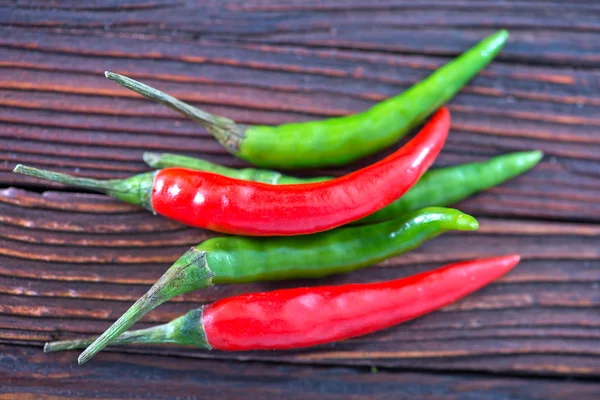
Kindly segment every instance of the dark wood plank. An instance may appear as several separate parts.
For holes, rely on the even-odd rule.
[[[11,174],[10,170],[19,162],[97,178],[122,177],[146,170],[140,159],[143,150],[180,152],[200,156],[232,166],[244,166],[242,162],[227,155],[218,143],[191,121],[183,120],[169,110],[142,99],[103,78],[102,70],[112,69],[146,81],[193,103],[244,122],[271,124],[306,120],[359,111],[377,101],[402,91],[448,59],[432,56],[293,47],[289,46],[207,42],[200,45],[186,41],[147,40],[138,37],[64,34],[16,28],[7,30],[0,40],[6,55],[0,63],[0,105],[0,184],[10,184],[60,187]],[[599,76],[597,71],[506,63],[497,60],[450,103],[453,113],[453,132],[438,162],[439,166],[471,161],[511,151],[539,148],[547,154],[545,161],[528,175],[462,204],[466,211],[483,215],[600,221],[600,209],[597,204],[599,184],[597,118],[600,101],[597,94]],[[388,153],[384,152],[345,168],[305,173],[339,175],[364,165]]]
[[[455,260],[517,252],[525,259],[516,270],[493,285],[442,311],[380,333],[314,349],[288,352],[210,353],[177,347],[122,347],[117,351],[233,359],[269,360],[278,362],[347,365],[368,365],[453,370],[465,370],[513,373],[563,373],[592,376],[600,375],[600,315],[596,311],[600,305],[600,255],[597,249],[598,225],[548,222],[481,219],[481,230],[476,233],[449,233],[409,253],[356,273],[314,280],[219,286],[184,295],[160,307],[145,318],[143,324],[166,322],[190,309],[226,296],[247,292],[305,285],[377,281],[409,275]],[[46,340],[100,333],[157,279],[165,268],[188,247],[214,234],[181,226],[143,212],[125,212],[128,207],[115,205],[109,218],[102,212],[111,202],[99,196],[70,193],[48,193],[43,195],[11,189],[0,192],[0,207],[4,220],[0,230],[0,313],[6,320],[0,323],[0,340],[41,343]],[[67,203],[73,211],[64,210]]]
[[[299,45],[401,52],[427,52],[431,54],[452,54],[486,31],[501,27],[514,29],[513,41],[501,57],[523,61],[570,65],[595,66],[599,61],[594,43],[594,34],[600,30],[597,23],[598,7],[593,5],[573,5],[544,2],[522,5],[518,1],[505,2],[493,1],[480,8],[481,0],[466,9],[464,2],[433,2],[434,6],[405,1],[386,3],[387,8],[362,6],[360,1],[344,1],[325,8],[314,0],[301,5],[297,2],[276,6],[262,3],[250,4],[237,1],[217,2],[182,1],[168,6],[133,10],[127,14],[127,9],[116,7],[82,10],[64,8],[60,9],[5,7],[1,14],[0,23],[14,26],[98,32],[131,32],[151,35],[193,39],[199,37],[220,40],[253,41]],[[532,13],[532,6],[542,7],[545,13]],[[419,27],[419,36],[411,34]]]
[[[570,399],[574,396],[580,399],[592,399],[597,393],[597,385],[591,382],[552,381],[540,379],[503,378],[463,374],[457,375],[437,375],[415,372],[372,371],[343,368],[314,368],[256,363],[237,363],[202,360],[187,360],[176,357],[157,357],[104,353],[99,355],[95,364],[82,367],[73,364],[69,354],[40,354],[38,349],[26,346],[12,346],[0,345],[0,372],[7,387],[0,389],[0,399],[17,399],[128,398],[163,399],[184,398],[194,399],[215,398],[248,398],[249,392],[256,400],[275,396],[287,399],[366,399],[417,398],[427,400],[478,399]]]
[[[218,2],[191,0],[0,1],[0,280],[0,376],[4,377],[0,398],[188,398],[215,397],[356,398],[418,397],[427,399],[594,398],[598,390],[592,383],[532,378],[536,375],[600,377],[600,255],[597,244],[600,228],[600,138],[600,82],[598,44],[600,5],[586,1],[512,0],[382,1],[230,0]],[[16,162],[101,179],[123,177],[148,170],[140,160],[143,150],[179,152],[238,167],[248,165],[229,155],[199,126],[104,79],[104,70],[124,73],[169,92],[193,104],[244,123],[271,124],[318,119],[355,112],[402,91],[491,32],[502,27],[511,30],[511,40],[499,56],[451,101],[452,133],[436,166],[469,162],[512,151],[540,148],[546,155],[541,164],[528,174],[456,205],[481,219],[479,233],[447,234],[406,255],[351,274],[324,279],[216,287],[178,297],[146,316],[138,328],[166,321],[194,307],[237,293],[294,286],[384,280],[412,274],[460,259],[519,251],[525,260],[515,271],[483,290],[438,312],[380,333],[327,346],[290,352],[210,353],[174,346],[131,346],[108,349],[87,367],[76,366],[76,352],[48,355],[39,352],[44,341],[103,332],[187,247],[213,235],[152,216],[141,209],[93,194],[45,191],[65,188],[10,173]],[[344,168],[297,172],[301,175],[341,175],[389,154],[390,149]],[[492,377],[485,374],[527,375],[530,379]],[[365,366],[393,367],[370,375]],[[400,372],[395,368],[424,371],[418,373]]]

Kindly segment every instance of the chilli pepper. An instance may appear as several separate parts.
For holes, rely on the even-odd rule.
[[[223,299],[194,310],[166,324],[142,330],[127,332],[110,344],[139,343],[173,343],[225,351],[274,350],[302,348],[343,340],[381,330],[431,312],[460,299],[488,284],[506,273],[518,264],[520,257],[516,255],[505,256],[461,262],[400,279],[373,283],[287,289],[268,292],[245,294]],[[47,343],[43,349],[47,352],[86,347],[94,339],[80,339]],[[79,358],[79,364],[87,362],[95,349],[92,343]]]
[[[450,230],[476,230],[479,223],[472,217],[457,210],[432,207],[415,212],[398,219],[377,224],[342,228],[317,234],[294,237],[281,237],[259,238],[233,236],[212,238],[190,249],[173,264],[160,279],[109,328],[99,338],[95,348],[97,352],[154,308],[176,296],[216,284],[233,284],[297,278],[317,278],[335,274],[349,272],[416,248],[424,242]]]
[[[443,147],[450,125],[450,114],[446,108],[441,108],[412,140],[391,155],[376,163],[342,177],[330,181],[292,185],[274,185],[235,179],[211,173],[186,169],[171,168],[138,175],[128,179],[101,181],[45,171],[19,165],[13,171],[33,176],[101,191],[115,197],[136,204],[142,205],[154,212],[186,224],[226,233],[254,236],[279,236],[309,234],[334,228],[366,216],[386,206],[399,198],[414,185],[433,162]]]
[[[458,91],[496,56],[508,39],[508,31],[500,30],[485,39],[423,80],[399,95],[381,102],[362,112],[356,114],[324,120],[285,124],[277,126],[249,125],[238,124],[228,118],[216,116],[194,107],[149,86],[115,73],[105,72],[106,77],[127,88],[183,114],[197,122],[206,129],[232,154],[261,167],[282,169],[333,166],[344,165],[390,146],[419,124],[430,114],[453,97]]]
[[[237,179],[259,182],[275,185],[298,184],[327,181],[334,178],[330,177],[319,177],[301,178],[285,175],[279,172],[273,170],[252,168],[246,168],[236,169],[217,164],[203,159],[182,155],[166,153],[143,152],[143,159],[146,164],[155,169],[174,168],[184,168],[215,173]]]
[[[464,199],[475,193],[500,184],[530,169],[540,161],[543,155],[542,151],[526,151],[507,154],[495,157],[483,162],[469,163],[427,171],[419,181],[404,195],[386,207],[351,224],[359,224],[374,223],[399,217],[405,213],[429,206],[447,206]],[[180,167],[211,172],[239,179],[249,180],[273,184],[293,184],[322,181],[333,179],[329,177],[300,178],[284,175],[278,172],[270,170],[249,168],[239,169],[230,168],[201,159],[168,153],[162,154],[146,152],[144,156],[144,161],[153,168],[159,168]]]

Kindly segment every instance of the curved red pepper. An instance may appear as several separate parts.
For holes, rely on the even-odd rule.
[[[158,171],[155,178],[151,198],[152,209],[157,213],[186,224],[221,232],[254,236],[309,234],[334,228],[371,214],[396,200],[412,187],[433,162],[441,150],[448,133],[450,122],[450,114],[446,108],[441,108],[432,118],[416,137],[393,154],[374,164],[342,177],[324,182],[276,186],[263,183],[240,180],[210,173],[176,168],[170,168]]]
[[[475,260],[448,265],[439,269],[397,280],[375,283],[279,290],[271,292],[247,294],[224,299],[191,311],[165,324],[149,328],[126,332],[109,341],[113,344],[140,343],[175,343],[228,351],[263,350],[301,348],[333,342],[374,332],[426,314],[455,301],[484,286],[504,274],[517,265],[520,259],[517,254],[500,257]],[[46,352],[87,347],[79,358],[79,364],[86,362],[107,344],[97,337],[47,343],[44,348]]]
[[[202,324],[208,344],[215,349],[231,351],[271,349],[285,349],[298,348],[333,342],[377,331],[417,317],[449,304],[484,286],[504,274],[517,265],[520,259],[518,255],[505,256],[457,263],[402,279],[377,283],[291,289],[237,296],[218,301],[203,308]]]

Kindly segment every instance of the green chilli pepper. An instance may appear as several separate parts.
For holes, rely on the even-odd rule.
[[[529,151],[512,153],[495,157],[483,162],[463,164],[429,171],[421,178],[417,184],[402,197],[386,207],[375,213],[356,222],[358,224],[367,224],[394,219],[408,212],[429,206],[444,206],[452,204],[464,199],[477,192],[493,187],[530,169],[540,161],[543,155],[542,151]],[[170,154],[144,153],[144,161],[153,168],[181,167],[211,172],[239,179],[244,179],[273,184],[293,184],[327,180],[330,177],[306,178],[299,178],[287,176],[274,171],[249,168],[243,169],[233,169],[192,157]]]
[[[144,162],[153,168],[158,169],[177,167],[209,172],[237,179],[253,181],[266,183],[274,185],[298,184],[325,181],[333,178],[331,177],[321,177],[301,178],[285,175],[273,170],[250,168],[237,169],[224,166],[202,159],[188,156],[166,153],[161,153],[145,152],[143,155]]]
[[[390,146],[419,124],[434,111],[449,100],[471,79],[493,59],[507,41],[508,33],[505,29],[489,36],[467,51],[403,93],[379,103],[367,110],[356,114],[324,120],[285,124],[277,126],[241,125],[227,118],[207,113],[149,86],[118,74],[106,72],[106,77],[129,89],[186,115],[207,129],[228,151],[236,156],[261,167],[282,169],[333,166],[344,165]]]
[[[431,207],[406,215],[402,218],[371,225],[341,228],[316,234],[290,237],[269,237],[265,238],[232,236],[212,238],[190,249],[175,262],[160,279],[107,330],[97,339],[95,352],[99,351],[151,310],[175,296],[217,284],[227,284],[302,278],[317,278],[335,274],[350,272],[416,248],[424,242],[450,230],[474,231],[479,227],[476,219],[455,209]]]

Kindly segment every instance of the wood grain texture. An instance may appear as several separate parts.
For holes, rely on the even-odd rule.
[[[0,399],[226,397],[342,398],[507,399],[596,398],[598,384],[560,380],[565,377],[600,378],[600,203],[600,57],[600,5],[590,1],[508,0],[383,0],[379,1],[253,0],[88,0],[0,0],[0,374],[1,378]],[[457,260],[517,252],[524,257],[520,266],[498,282],[444,310],[386,331],[332,345],[290,352],[210,353],[177,346],[130,346],[110,349],[84,368],[76,366],[76,352],[44,355],[39,349],[44,341],[100,333],[140,296],[187,247],[210,237],[211,233],[186,227],[104,197],[10,173],[17,163],[102,179],[123,177],[149,170],[140,160],[144,150],[189,154],[234,167],[248,165],[230,155],[201,127],[104,79],[104,70],[127,74],[207,110],[249,124],[272,124],[311,120],[357,112],[401,92],[496,29],[509,28],[512,37],[501,54],[450,102],[453,129],[436,167],[474,161],[513,151],[540,149],[546,153],[542,162],[527,174],[457,204],[459,208],[478,217],[482,225],[477,233],[448,233],[407,254],[351,274],[322,279],[215,287],[181,296],[153,311],[137,325],[141,328],[164,322],[200,305],[237,293],[305,285],[377,281],[405,276]],[[392,148],[343,168],[296,172],[302,176],[330,174],[336,177],[384,157]],[[370,374],[369,365],[392,369]]]
[[[446,234],[405,255],[355,273],[322,279],[317,284],[337,284],[385,280],[413,274],[451,261],[516,252],[525,259],[517,269],[496,283],[442,311],[380,333],[314,349],[284,352],[210,353],[182,347],[123,347],[118,351],[177,355],[192,357],[241,360],[247,359],[295,363],[386,366],[395,367],[540,374],[600,375],[600,315],[597,311],[600,306],[600,254],[596,246],[600,230],[598,225],[490,219],[483,218],[479,232]],[[15,189],[0,191],[0,207],[4,221],[0,229],[0,340],[9,343],[13,341],[41,343],[48,340],[100,333],[138,298],[187,247],[210,237],[210,233],[185,227],[97,195],[45,191],[43,195]],[[140,326],[165,322],[192,308],[235,294],[317,283],[310,280],[219,286],[181,296],[151,312]],[[72,211],[64,210],[64,204],[69,204]]]
[[[0,142],[0,183],[50,185],[10,174],[17,161],[97,178],[123,177],[147,169],[140,161],[142,150],[176,152],[197,155],[232,166],[243,166],[242,162],[227,155],[219,144],[195,124],[106,80],[101,73],[107,69],[129,74],[200,106],[243,122],[271,124],[305,120],[360,111],[377,101],[400,92],[447,60],[428,56],[329,50],[229,43],[191,43],[94,36],[82,36],[8,28],[0,40],[7,58],[2,60],[0,80]],[[546,152],[546,160],[534,171],[465,205],[465,211],[498,216],[533,216],[547,219],[600,220],[600,208],[595,200],[598,196],[598,156],[600,148],[596,133],[599,123],[598,72],[495,62],[450,103],[453,114],[453,132],[438,162],[439,166],[471,161],[511,151],[538,148]],[[388,152],[383,152],[344,169],[312,172],[339,175],[378,159]]]
[[[345,368],[310,368],[302,366],[274,365],[255,362],[234,364],[229,362],[187,360],[175,357],[159,357],[103,353],[98,356],[94,368],[74,366],[68,354],[40,354],[37,349],[27,346],[12,346],[0,345],[0,373],[8,387],[0,388],[0,399],[26,399],[119,398],[170,399],[248,398],[248,386],[253,386],[252,399],[267,399],[275,396],[287,399],[321,398],[326,399],[370,399],[415,398],[427,400],[488,399],[492,400],[519,399],[556,399],[567,400],[576,396],[581,399],[593,398],[598,386],[590,382],[551,381],[540,379],[502,378],[463,374],[457,375],[438,375],[414,372],[399,373],[382,370],[375,372]]]
[[[500,27],[514,29],[514,42],[503,54],[503,58],[528,62],[589,66],[596,66],[599,60],[593,40],[594,34],[600,31],[597,22],[598,6],[578,4],[574,6],[566,3],[553,5],[548,1],[522,5],[517,2],[482,2],[466,7],[466,2],[420,2],[396,1],[372,7],[363,5],[361,1],[342,1],[324,7],[317,1],[302,2],[298,1],[275,5],[270,3],[237,1],[211,2],[188,0],[162,7],[139,9],[129,13],[121,7],[82,10],[37,8],[5,7],[0,22],[9,26],[75,30],[86,32],[142,33],[150,36],[183,39],[207,39],[290,44],[294,45],[362,49],[370,51],[403,52],[414,52],[434,54],[452,54],[486,31]],[[543,13],[534,13],[536,5]],[[539,50],[541,44],[546,45],[544,51]],[[415,29],[419,29],[419,35],[413,35]]]

